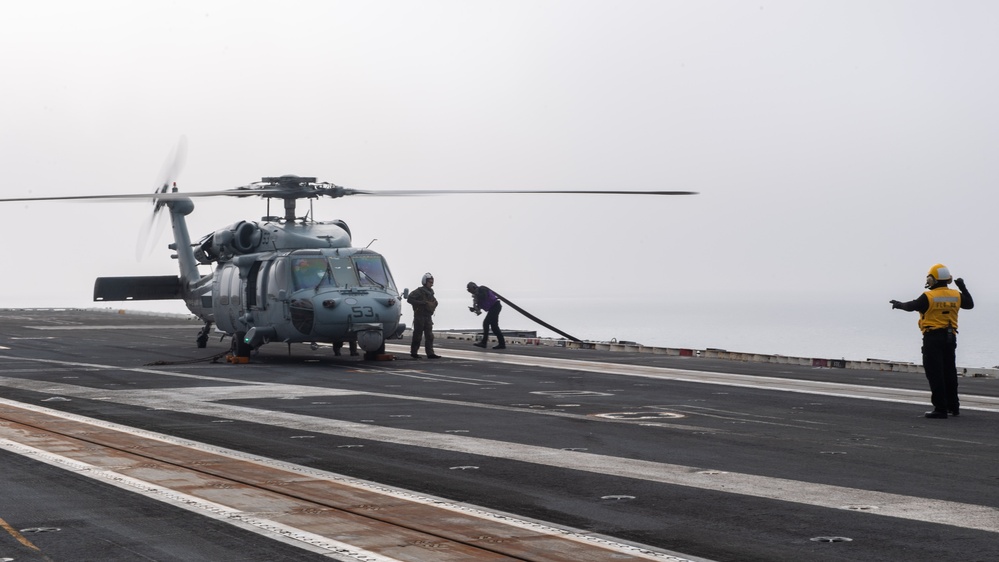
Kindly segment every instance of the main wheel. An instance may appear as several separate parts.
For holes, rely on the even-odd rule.
[[[251,348],[245,341],[245,332],[237,332],[233,337],[231,351],[235,357],[248,358],[251,352]]]

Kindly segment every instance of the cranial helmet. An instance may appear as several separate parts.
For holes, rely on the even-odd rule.
[[[473,292],[477,290],[478,286],[473,282],[469,282],[466,286],[466,287],[469,292]]]
[[[941,282],[948,284],[953,280],[951,274],[946,266],[942,264],[935,264],[929,269],[926,280],[926,288],[930,288]]]
[[[432,280],[433,279],[433,275],[429,272],[424,274],[421,280],[421,285],[426,285],[428,280]]]

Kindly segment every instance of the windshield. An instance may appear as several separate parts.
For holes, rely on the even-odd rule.
[[[353,264],[348,257],[331,257],[329,260],[332,273],[336,286],[341,287],[354,287],[358,286],[357,276],[355,272]]]
[[[331,279],[327,272],[328,268],[328,261],[323,257],[297,257],[292,260],[292,274],[295,290],[310,289],[331,285]]]
[[[320,289],[324,287],[337,287],[342,289],[370,287],[385,290],[396,290],[392,275],[381,256],[377,254],[355,254],[349,257],[331,256],[293,256],[291,260],[291,276],[296,292],[305,289]]]
[[[348,288],[368,287],[395,291],[394,282],[382,257],[377,254],[356,254],[350,257],[292,256],[291,263],[292,278],[295,291],[306,289],[320,289],[326,287]]]
[[[355,254],[353,258],[358,274],[361,286],[374,286],[379,288],[395,290],[395,286],[387,267],[382,257],[376,254]]]

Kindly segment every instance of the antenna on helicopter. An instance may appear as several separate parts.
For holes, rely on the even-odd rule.
[[[365,245],[365,249],[367,249],[378,239],[373,239],[366,247]]]

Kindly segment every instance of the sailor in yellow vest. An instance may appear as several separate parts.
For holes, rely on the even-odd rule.
[[[953,279],[948,268],[941,264],[935,264],[928,272],[925,285],[928,290],[914,300],[906,302],[891,300],[892,308],[920,312],[919,325],[923,335],[922,355],[925,374],[930,386],[933,410],[924,415],[928,418],[946,419],[948,415],[959,416],[958,384],[956,366],[956,358],[958,315],[960,309],[973,309],[974,302],[962,278],[957,278],[955,282],[959,290],[947,288]]]

